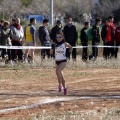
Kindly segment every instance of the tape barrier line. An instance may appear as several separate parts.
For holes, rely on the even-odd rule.
[[[5,49],[51,49],[51,47],[39,46],[0,46],[0,48]],[[73,46],[73,48],[78,48],[76,49],[83,48],[89,48],[93,47],[104,48],[120,48],[120,46]]]

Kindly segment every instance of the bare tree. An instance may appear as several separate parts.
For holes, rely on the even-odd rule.
[[[17,14],[27,15],[32,14],[40,14],[49,15],[50,7],[49,8],[50,2],[50,0],[33,0],[28,4],[23,6],[22,3],[23,0],[1,0],[0,7],[0,12],[2,12],[4,17],[4,14],[8,14],[10,16],[8,17],[13,16]],[[54,14],[59,14],[63,15],[70,16],[74,19],[78,21],[81,18],[84,13],[88,13],[91,12],[91,1],[93,0],[66,0],[68,1],[64,0],[54,0]]]
[[[109,16],[110,15],[114,15],[114,11],[118,10],[120,5],[120,1],[118,0],[104,0],[106,1],[102,0],[101,1],[101,3],[97,5],[96,6],[95,8],[96,12],[97,17],[98,16],[102,16],[100,17],[105,18]]]
[[[21,1],[19,0],[2,0],[1,4],[0,5],[1,12],[3,13],[3,17],[4,19],[4,15],[7,14],[9,17],[9,21],[11,17],[15,15],[20,13],[20,8],[21,10],[20,5],[21,7]]]

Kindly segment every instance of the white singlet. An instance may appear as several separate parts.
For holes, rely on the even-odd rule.
[[[55,60],[58,61],[62,60],[66,60],[66,48],[65,43],[64,43],[60,45],[56,45],[55,48]]]

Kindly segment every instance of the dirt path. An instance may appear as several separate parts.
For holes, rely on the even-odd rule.
[[[0,72],[0,118],[4,119],[8,119],[8,118],[12,119],[16,118],[17,119],[26,119],[44,114],[50,115],[53,114],[62,114],[69,111],[75,111],[73,112],[82,111],[96,110],[99,112],[103,110],[103,109],[120,108],[120,69],[105,69],[103,68],[99,69],[93,68],[95,69],[65,69],[64,71],[64,75],[66,79],[66,83],[68,87],[68,95],[64,96],[62,92],[60,93],[57,92],[57,82],[56,78],[55,71],[54,69],[35,69],[15,70],[1,69]]]

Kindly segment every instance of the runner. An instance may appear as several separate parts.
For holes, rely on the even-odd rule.
[[[62,70],[64,69],[67,63],[66,56],[66,47],[70,48],[69,49],[70,54],[72,51],[72,46],[68,43],[64,41],[64,37],[62,32],[58,32],[56,35],[56,38],[57,40],[55,44],[52,44],[52,47],[50,51],[50,54],[54,54],[53,53],[55,49],[55,54],[56,68],[56,73],[58,81],[58,85],[59,83],[58,88],[58,92],[61,92],[62,90],[62,86],[64,89],[64,95],[68,94],[67,93],[67,89],[65,83],[65,81]]]

